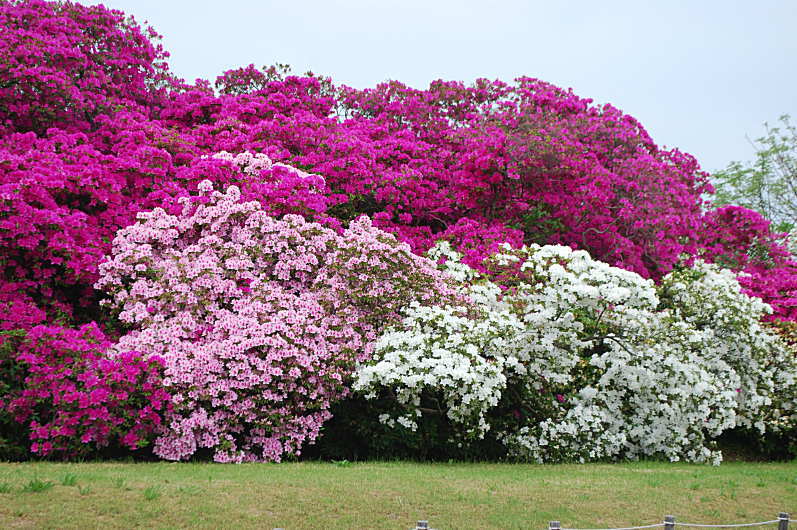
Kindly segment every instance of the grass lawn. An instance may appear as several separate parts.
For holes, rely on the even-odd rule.
[[[797,463],[727,463],[717,467],[682,464],[646,463],[604,465],[428,464],[394,462],[352,463],[303,463],[226,465],[181,463],[79,463],[0,463],[0,528],[168,528],[189,527],[226,528],[374,528],[409,529],[419,519],[428,519],[431,526],[441,530],[451,528],[546,528],[549,520],[561,520],[564,527],[614,527],[660,522],[665,514],[673,514],[682,522],[731,523],[770,520],[783,510],[797,516]]]

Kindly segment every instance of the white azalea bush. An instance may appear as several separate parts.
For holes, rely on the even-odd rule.
[[[405,317],[400,327],[390,329],[379,338],[376,344],[375,361],[360,368],[354,387],[357,391],[364,392],[367,398],[375,398],[380,389],[388,389],[401,407],[398,416],[394,418],[387,414],[380,416],[380,422],[392,424],[396,422],[412,430],[419,428],[416,420],[424,411],[444,415],[451,421],[461,426],[465,434],[482,437],[490,427],[486,420],[487,411],[497,406],[506,383],[507,360],[506,355],[511,338],[517,333],[520,322],[509,313],[484,312],[477,317],[468,314],[464,307],[428,307],[414,304],[405,310]]]
[[[404,309],[401,323],[386,330],[378,339],[371,360],[359,366],[355,376],[354,389],[367,399],[392,404],[383,408],[378,418],[382,424],[412,432],[418,431],[420,418],[424,415],[448,424],[437,429],[441,433],[451,432],[459,436],[457,440],[439,440],[440,443],[482,438],[490,428],[486,414],[498,406],[515,358],[507,356],[514,338],[522,328],[522,323],[499,299],[501,290],[494,284],[479,279],[476,271],[458,261],[461,256],[451,250],[448,244],[441,244],[429,254],[434,260],[448,260],[440,267],[462,287],[460,305],[431,306],[414,303]]]
[[[735,276],[731,271],[697,261],[693,267],[677,271],[665,277],[661,287],[663,305],[676,317],[687,323],[700,333],[701,342],[700,346],[701,356],[712,361],[718,366],[726,365],[738,376],[737,395],[737,423],[743,426],[753,426],[762,432],[766,429],[762,421],[762,409],[771,404],[776,390],[775,385],[777,373],[791,374],[791,378],[781,381],[780,389],[787,389],[794,385],[794,374],[790,361],[793,356],[782,340],[761,323],[761,317],[772,312],[770,307],[759,299],[742,294]]]
[[[463,304],[432,308],[415,305],[405,308],[401,324],[387,329],[378,339],[373,357],[356,369],[354,388],[367,398],[393,403],[379,414],[380,422],[406,432],[417,430],[422,416],[438,417],[459,446],[476,443],[483,438],[500,442],[511,457],[546,462],[650,457],[718,463],[722,455],[712,447],[711,439],[731,428],[744,425],[763,431],[775,424],[772,407],[776,393],[794,395],[795,358],[782,341],[759,323],[769,306],[743,294],[732,273],[701,262],[668,275],[659,287],[636,274],[591,259],[587,253],[560,246],[506,248],[487,262],[489,277],[458,262],[460,256],[443,243],[431,251],[429,256],[462,285]],[[783,410],[774,415],[782,422]]]
[[[671,460],[718,461],[719,455],[708,448],[706,439],[734,426],[735,392],[727,389],[738,383],[731,370],[715,370],[696,352],[697,337],[688,325],[651,313],[651,318],[625,330],[626,336],[617,336],[601,344],[596,352],[580,362],[593,372],[584,387],[577,384],[572,387],[574,393],[558,414],[535,425],[523,426],[518,432],[506,434],[505,440],[515,454],[539,461],[578,460],[626,458],[636,459],[642,456],[661,456]]]
[[[792,355],[791,362],[787,360],[784,367],[776,368],[775,383],[776,389],[772,404],[768,408],[763,421],[766,427],[767,435],[757,440],[758,450],[766,455],[780,458],[797,455],[797,391],[787,392],[780,389],[795,389],[795,372],[787,368],[789,364],[797,363],[797,323],[777,321],[764,323],[768,328],[780,336],[789,347]]]
[[[703,332],[705,339],[705,355],[715,352],[710,346],[732,348],[721,351],[723,358],[741,378],[737,390],[737,425],[755,433],[760,444],[771,444],[775,439],[779,445],[791,445],[792,454],[797,454],[797,359],[797,350],[788,329],[794,329],[792,323],[762,322],[759,317],[771,313],[770,307],[759,299],[739,294],[739,286],[732,272],[699,262],[696,267],[668,275],[662,285],[662,298],[685,320]],[[759,447],[767,452],[783,454],[781,449]]]

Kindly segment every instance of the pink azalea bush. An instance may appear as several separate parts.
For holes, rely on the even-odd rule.
[[[595,106],[588,100],[537,79],[518,78],[515,85],[481,79],[469,87],[453,82],[435,82],[426,90],[412,89],[394,81],[366,90],[341,89],[341,103],[347,112],[343,128],[370,139],[370,165],[361,170],[359,165],[325,162],[326,152],[305,154],[334,185],[340,185],[347,193],[370,194],[390,216],[395,229],[420,247],[429,248],[439,230],[462,217],[524,231],[528,242],[564,243],[586,249],[598,258],[652,277],[668,272],[681,253],[694,248],[688,240],[700,229],[701,193],[711,190],[705,175],[691,156],[658,148],[637,121],[609,105]],[[411,222],[401,218],[401,214],[411,214]]]
[[[120,105],[134,105],[145,110],[157,101],[161,93],[159,89],[170,77],[165,61],[168,56],[161,46],[151,43],[160,36],[150,28],[143,32],[132,18],[119,11],[108,9],[102,6],[79,6],[69,2],[47,2],[39,0],[5,1],[0,4],[0,25],[3,29],[3,38],[0,44],[0,77],[0,126],[16,131],[33,131],[44,134],[50,127],[63,127],[71,132],[90,129],[99,115],[105,114]]]
[[[224,193],[212,191],[211,181],[203,181],[199,197],[182,199],[183,211],[173,216],[159,208],[138,215],[139,222],[118,232],[111,259],[100,266],[101,274],[97,287],[110,293],[119,319],[132,329],[112,349],[111,355],[133,349],[165,360],[164,388],[172,395],[173,409],[167,416],[166,430],[156,441],[155,454],[171,461],[188,458],[201,448],[211,448],[216,462],[279,461],[284,455],[300,455],[302,444],[314,441],[329,413],[330,405],[348,394],[346,383],[357,359],[368,358],[379,329],[398,318],[398,310],[412,301],[432,303],[454,294],[432,262],[412,254],[409,248],[372,226],[367,217],[355,221],[341,234],[291,213],[275,220],[256,201],[242,202],[239,188],[232,186]]]
[[[773,314],[766,316],[767,320],[797,321],[797,263],[783,242],[783,235],[772,231],[770,222],[762,217],[758,212],[737,206],[723,206],[706,213],[704,222],[706,229],[702,235],[700,255],[727,268],[742,272],[738,279],[746,294],[762,298],[772,306]]]
[[[148,145],[164,141],[162,128],[142,128],[135,116],[125,116],[98,131],[112,147],[109,155],[106,147],[95,144],[83,133],[66,133],[52,129],[48,138],[38,138],[32,133],[14,134],[0,140],[0,257],[5,265],[0,290],[0,325],[3,329],[25,329],[60,318],[79,323],[101,318],[97,311],[97,297],[92,285],[97,279],[98,264],[107,252],[116,231],[134,221],[136,213],[159,205],[173,212],[180,210],[179,197],[188,195],[206,177],[222,186],[238,183],[247,199],[259,198],[273,214],[295,213],[310,218],[321,215],[329,203],[323,178],[269,160],[263,165],[249,165],[245,155],[205,157],[192,154],[175,167],[176,159],[165,150]]]

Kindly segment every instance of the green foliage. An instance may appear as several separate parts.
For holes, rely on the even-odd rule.
[[[752,142],[756,150],[755,161],[743,163],[738,161],[731,162],[727,168],[714,174],[713,179],[717,192],[714,200],[716,205],[733,204],[756,210],[773,222],[773,227],[778,231],[788,231],[797,225],[797,128],[791,124],[789,115],[782,115],[779,120],[782,125],[771,127],[765,122],[766,134]]]
[[[328,213],[331,216],[347,223],[359,217],[364,214],[372,217],[374,213],[382,212],[385,208],[385,204],[380,202],[372,194],[348,194],[348,200],[335,205],[329,208]]]
[[[418,419],[419,427],[415,432],[404,429],[396,429],[372,420],[394,404],[394,400],[386,396],[373,400],[367,400],[360,396],[354,396],[335,405],[331,410],[333,418],[325,423],[317,443],[303,449],[303,457],[307,459],[321,459],[335,462],[404,459],[424,461],[447,461],[454,455],[457,460],[478,461],[499,458],[503,451],[501,444],[492,439],[481,440],[464,447],[454,439],[455,430],[444,414],[426,414]]]
[[[536,244],[543,245],[550,241],[553,234],[564,232],[566,228],[563,222],[552,215],[552,207],[540,202],[533,205],[525,212],[519,216],[518,222],[509,225],[509,227],[523,231],[525,235],[524,244]]]
[[[789,346],[793,351],[795,356],[797,356],[797,322],[776,320],[777,321],[769,322],[766,324],[769,328],[780,336]]]
[[[54,483],[50,481],[44,481],[38,478],[34,478],[22,487],[22,491],[28,493],[37,493],[46,491],[50,489],[54,486]]]
[[[159,487],[155,486],[149,486],[144,490],[143,495],[145,500],[150,501],[158,499],[162,495]]]
[[[18,461],[28,458],[28,433],[26,428],[12,417],[5,409],[6,402],[18,392],[22,390],[26,370],[15,359],[16,351],[21,341],[27,334],[22,330],[9,330],[0,332],[0,460]]]

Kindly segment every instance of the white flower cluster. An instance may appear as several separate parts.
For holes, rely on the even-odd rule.
[[[403,412],[395,418],[388,414],[379,415],[380,422],[393,426],[397,423],[413,431],[418,427],[416,420],[423,412],[442,415],[461,427],[466,436],[483,437],[490,427],[486,420],[486,412],[497,405],[506,386],[506,372],[513,360],[506,355],[511,349],[510,342],[522,328],[520,320],[498,301],[500,289],[490,282],[468,283],[476,279],[478,273],[458,260],[462,257],[453,251],[447,243],[442,243],[430,251],[430,258],[442,263],[441,268],[460,283],[475,302],[460,306],[428,307],[416,303],[404,309],[404,318],[400,326],[388,329],[378,340],[371,360],[357,369],[354,388],[371,400],[384,390],[392,394]]]
[[[739,378],[736,395],[737,405],[737,425],[755,429],[761,433],[795,429],[797,425],[797,357],[792,349],[785,347],[782,340],[761,324],[760,316],[773,312],[770,307],[757,298],[740,295],[738,283],[730,271],[699,262],[694,268],[669,275],[662,284],[662,299],[672,298],[672,310],[681,318],[700,330],[703,338],[702,355],[716,363],[727,363]]]
[[[374,361],[358,369],[354,388],[370,398],[376,397],[379,388],[388,388],[408,412],[394,419],[414,431],[418,427],[415,418],[422,414],[422,403],[431,411],[448,416],[451,421],[464,426],[467,434],[482,436],[489,428],[484,413],[497,405],[506,382],[504,353],[508,350],[507,338],[516,334],[519,322],[509,314],[494,312],[486,313],[480,318],[470,318],[460,307],[425,307],[415,303],[404,311],[405,317],[400,328],[390,329],[379,338],[376,344]],[[386,417],[382,417],[383,424],[389,421]]]
[[[796,367],[794,355],[779,338],[760,325],[760,318],[770,309],[758,299],[743,295],[733,273],[701,262],[667,276],[659,287],[638,275],[591,259],[587,253],[560,246],[507,248],[487,264],[501,283],[501,287],[458,261],[459,256],[443,243],[430,251],[430,256],[463,285],[464,303],[459,307],[431,308],[415,305],[406,309],[403,323],[380,336],[373,359],[357,369],[355,389],[370,397],[393,395],[403,411],[398,418],[383,413],[381,422],[416,429],[418,416],[437,410],[467,436],[483,436],[489,431],[504,443],[511,456],[541,461],[612,459],[652,456],[678,460],[719,463],[721,454],[711,448],[711,438],[734,426],[753,426],[761,430],[778,421],[771,409],[775,382],[794,395]]]
[[[758,299],[745,296],[732,272],[699,261],[692,268],[672,273],[663,279],[658,298],[651,285],[647,288],[639,283],[628,292],[609,282],[615,294],[623,293],[627,299],[613,298],[614,305],[601,337],[593,338],[588,357],[582,351],[580,356],[594,371],[586,386],[577,389],[564,415],[543,421],[524,432],[507,433],[505,439],[516,452],[540,461],[566,459],[664,457],[668,459],[718,463],[722,455],[709,447],[709,439],[729,428],[754,425],[763,432],[762,418],[771,400],[775,375],[771,366],[787,364],[792,355],[780,340],[761,326],[760,319],[770,308]],[[578,286],[589,277],[602,283],[608,279],[605,265],[594,262],[596,274],[587,271],[586,277],[575,278],[566,291],[577,291],[587,297],[570,306],[590,305],[603,297]]]
[[[645,318],[657,303],[654,283],[634,273],[592,260],[586,251],[574,251],[568,247],[551,245],[542,247],[535,245],[495,256],[498,264],[515,264],[517,278],[503,296],[503,301],[509,304],[524,323],[523,333],[516,340],[514,354],[526,370],[522,375],[528,375],[527,383],[538,391],[552,384],[571,384],[573,379],[573,370],[591,349],[605,337],[617,339],[618,332]]]

